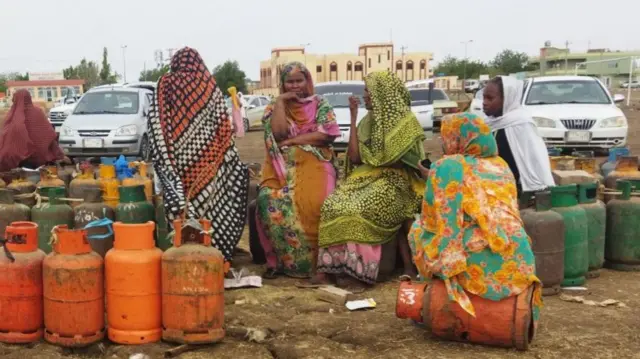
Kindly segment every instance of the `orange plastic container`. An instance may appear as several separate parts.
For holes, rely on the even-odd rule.
[[[115,242],[114,247],[105,255],[105,271],[107,298],[107,307],[108,337],[111,341],[121,344],[142,344],[160,341],[162,334],[161,301],[161,260],[163,252],[155,247],[154,236],[155,223],[151,222],[140,224],[124,224],[117,221],[114,225]]]
[[[38,249],[38,225],[32,222],[14,222],[5,228],[4,238],[8,241],[0,251],[0,342],[9,343],[30,343],[40,340],[43,335],[43,297],[42,274],[42,263],[45,256],[44,252]]]
[[[175,234],[173,247],[168,249],[162,257],[162,298],[163,340],[172,342],[192,344],[201,344],[217,342],[224,338],[225,332],[223,328],[224,320],[224,277],[226,268],[223,254],[211,245],[211,236],[191,227],[182,228],[182,220],[174,221]],[[208,231],[212,227],[209,220],[199,220],[204,231]]]
[[[115,209],[119,202],[119,191],[118,189],[119,183],[116,177],[115,165],[109,165],[101,164],[99,168],[99,183],[103,193],[103,200],[106,204]]]
[[[84,347],[101,340],[104,336],[104,282],[103,261],[101,256],[91,250],[86,230],[69,230],[65,224],[54,229],[57,240],[53,245],[53,251],[44,260],[43,266],[45,338],[48,342],[65,347]]]

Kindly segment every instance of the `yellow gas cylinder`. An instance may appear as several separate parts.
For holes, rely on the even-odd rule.
[[[148,201],[153,201],[153,181],[149,175],[149,168],[150,164],[143,162],[141,162],[139,167],[139,173],[142,178],[143,183],[145,188],[145,194]]]
[[[86,161],[79,165],[81,173],[75,177],[71,182],[69,186],[69,197],[74,198],[81,199],[85,197],[84,193],[86,189],[93,188],[101,189],[100,183],[95,179],[94,174],[94,169],[92,165]],[[80,202],[73,202],[70,204],[74,207],[82,203]]]
[[[65,188],[66,193],[66,189],[65,182],[58,177],[58,170],[57,166],[46,166],[40,169],[40,180],[37,185],[38,191],[42,188],[55,187],[61,187]]]
[[[102,163],[99,168],[99,179],[98,181],[102,190],[103,196],[103,200],[106,204],[115,209],[119,202],[119,191],[118,189],[119,183],[116,177],[116,172],[114,164],[108,164]]]

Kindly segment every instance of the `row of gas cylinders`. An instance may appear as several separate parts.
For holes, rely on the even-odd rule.
[[[200,344],[216,342],[224,338],[224,275],[228,268],[221,253],[211,245],[210,222],[205,220],[184,223],[178,219],[175,223],[176,232],[173,247],[164,252],[154,246],[154,223],[128,224],[117,222],[112,225],[115,236],[114,248],[108,251],[104,259],[90,248],[87,230],[72,230],[63,225],[55,227],[52,234],[53,252],[47,255],[38,248],[38,224],[31,222],[14,222],[7,227],[0,255],[0,343],[28,343],[40,340],[43,336],[48,342],[65,347],[83,347],[102,340],[106,332],[111,341],[121,344],[142,344],[164,340],[177,343]]]
[[[557,186],[535,194],[535,207],[521,210],[521,216],[527,232],[531,238],[536,261],[537,275],[543,283],[543,295],[558,294],[560,287],[579,286],[584,284],[587,278],[597,277],[603,266],[615,270],[628,271],[640,269],[640,244],[637,240],[640,236],[640,198],[634,196],[632,182],[618,179],[616,195],[606,205],[597,198],[597,183]]]

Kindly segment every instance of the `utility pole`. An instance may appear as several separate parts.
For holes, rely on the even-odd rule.
[[[403,81],[404,82],[406,82],[406,77],[407,79],[406,72],[405,55],[405,51],[408,47],[403,45],[402,47],[401,45],[402,63]]]
[[[468,56],[468,45],[474,41],[472,40],[469,40],[461,42],[461,44],[464,44],[465,52],[464,58],[463,75],[463,88],[466,81],[467,74],[466,72],[467,68]]]
[[[126,53],[127,45],[121,45],[123,60],[123,77],[124,83],[127,83],[126,74]]]
[[[307,66],[307,47],[311,45],[311,43],[305,43],[307,44],[303,44],[299,45],[303,48],[304,58],[304,64],[306,68]]]
[[[567,40],[565,43],[565,51],[566,49],[565,56],[565,74],[569,73],[568,72],[568,64],[569,48],[570,42]]]

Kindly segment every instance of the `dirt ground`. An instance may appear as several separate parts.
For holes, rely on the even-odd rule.
[[[395,317],[397,282],[384,283],[363,294],[363,298],[372,298],[378,303],[377,308],[367,311],[349,312],[346,308],[317,300],[313,290],[295,288],[293,279],[281,279],[265,282],[261,289],[230,290],[225,293],[225,307],[226,325],[260,329],[268,334],[267,339],[257,344],[237,335],[229,335],[219,344],[200,348],[181,355],[185,359],[208,358],[274,358],[283,359],[306,358],[395,358],[533,358],[537,359],[566,358],[640,358],[640,274],[604,270],[600,278],[588,280],[586,299],[596,300],[615,299],[625,303],[625,307],[596,307],[562,301],[557,297],[546,297],[537,334],[528,353],[481,346],[447,342],[433,338],[422,329]],[[139,346],[121,346],[105,341],[101,344],[79,350],[64,349],[44,343],[26,346],[6,345],[0,344],[0,359],[84,358],[129,358],[134,354],[144,353],[150,358],[161,358],[171,344],[161,343]],[[237,142],[243,160],[247,162],[262,162],[264,151],[261,132],[252,132]],[[629,108],[624,108],[630,123],[630,145],[632,152],[640,153],[640,102]],[[239,256],[234,263],[235,268],[246,268],[256,274],[262,273],[262,267],[251,264],[249,256]],[[441,156],[438,140],[434,138],[425,142],[425,148],[432,153],[432,160]],[[248,250],[248,233],[246,229],[240,246]]]

